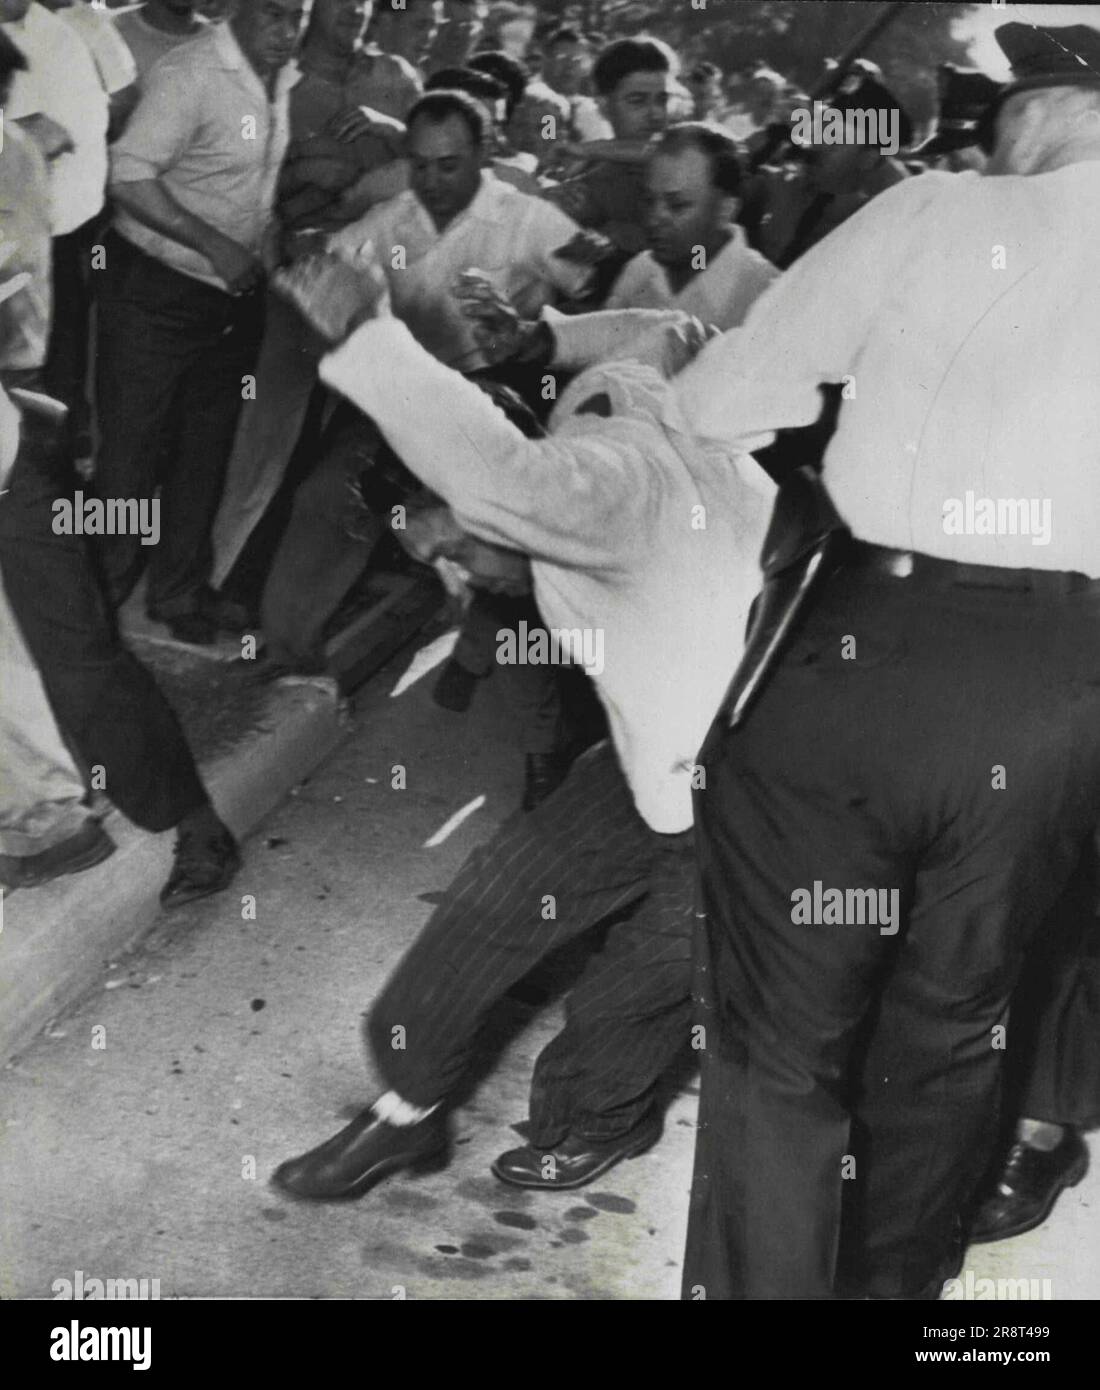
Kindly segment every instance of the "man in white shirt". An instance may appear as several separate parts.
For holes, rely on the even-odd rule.
[[[394,310],[426,350],[445,364],[470,373],[487,365],[473,328],[450,293],[459,275],[475,266],[533,313],[552,300],[579,295],[588,285],[591,272],[554,254],[580,230],[566,215],[498,180],[481,165],[486,132],[482,108],[463,92],[443,91],[426,94],[411,110],[406,127],[410,188],[329,238],[329,245],[350,260],[376,258],[386,269]],[[373,435],[360,413],[345,405],[332,415],[317,466],[295,495],[294,512],[267,580],[260,610],[265,640],[272,659],[293,667],[310,667],[323,660],[319,641],[326,619],[368,564],[373,542],[383,533],[389,501],[374,498],[374,521],[349,514],[349,500],[371,454]]]
[[[120,603],[133,588],[148,560],[147,610],[185,641],[206,645],[235,618],[210,590],[211,532],[237,421],[262,334],[262,280],[272,260],[274,188],[288,137],[288,96],[298,74],[291,60],[301,22],[301,0],[243,0],[230,19],[168,52],[149,69],[137,109],[111,153],[111,191],[115,212],[100,278],[97,390],[101,444],[96,464],[96,489],[105,497],[149,498],[160,480],[163,522],[159,544],[144,548],[136,536],[103,536],[101,552],[111,596]]]
[[[662,1128],[654,1088],[689,1036],[693,882],[690,797],[695,749],[732,674],[758,577],[757,558],[774,489],[753,460],[723,447],[696,447],[688,420],[671,410],[668,377],[683,364],[704,335],[686,316],[637,312],[564,318],[576,361],[585,339],[589,366],[560,394],[546,439],[526,440],[480,392],[428,356],[396,317],[367,322],[322,363],[323,379],[371,415],[408,466],[449,504],[468,533],[529,554],[537,602],[549,629],[599,636],[603,656],[587,667],[609,718],[612,738],[581,757],[559,789],[527,816],[516,816],[467,861],[439,907],[372,1007],[367,1034],[387,1093],[336,1137],[278,1169],[274,1183],[294,1195],[320,1201],[361,1195],[385,1176],[446,1147],[445,1106],[465,1068],[478,1028],[490,1008],[547,953],[622,913],[569,998],[566,1027],[535,1063],[528,1142],[494,1162],[496,1176],[518,1186],[557,1190],[578,1188],[656,1141]],[[362,300],[337,277],[320,300],[306,278],[300,306],[336,341]],[[404,1049],[389,1046],[398,1022],[407,1030]]]
[[[753,303],[780,274],[774,266],[748,245],[743,230],[736,224],[742,173],[735,140],[719,128],[700,123],[685,123],[669,128],[650,156],[646,171],[647,210],[645,228],[649,247],[627,263],[611,290],[604,308],[677,308],[725,331],[740,324]]]
[[[109,102],[89,48],[73,28],[42,5],[21,0],[1,0],[0,17],[9,36],[26,57],[29,69],[15,75],[4,118],[22,126],[39,144],[50,165],[53,277],[56,302],[43,377],[51,393],[68,407],[68,438],[79,454],[88,453],[90,411],[85,394],[90,306],[87,279],[93,238],[92,225],[104,206]]]
[[[696,1169],[684,1278],[684,1298],[831,1298],[840,1295],[933,1299],[959,1259],[958,1224],[991,1156],[1007,1006],[1027,944],[1080,861],[1100,805],[1100,395],[1100,241],[1100,33],[1082,26],[1050,31],[1013,23],[997,31],[1018,76],[999,112],[992,176],[928,173],[884,193],[799,260],[755,306],[744,326],[708,347],[676,383],[680,406],[700,434],[750,449],[816,415],[821,382],[845,383],[845,401],[823,465],[826,484],[856,540],[787,649],[743,728],[719,715],[700,757],[707,779],[695,805],[707,943],[699,983],[709,1007]],[[868,1018],[876,1020],[865,1051],[855,1041]]]

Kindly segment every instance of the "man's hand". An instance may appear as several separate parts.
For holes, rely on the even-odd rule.
[[[66,153],[72,152],[75,148],[73,139],[67,129],[43,113],[36,113],[15,121],[35,143],[46,160],[51,161]]]
[[[612,241],[592,230],[582,230],[561,247],[555,249],[553,255],[571,263],[589,267],[597,265],[616,254],[616,247]]]
[[[471,322],[475,338],[489,365],[494,366],[521,355],[530,344],[538,325],[522,319],[509,297],[501,291],[480,271],[468,270],[460,275],[452,286],[452,293],[464,316]]]
[[[306,256],[291,266],[276,272],[273,283],[276,289],[294,304],[322,338],[331,343],[341,342],[356,326],[370,318],[389,316],[388,284],[383,269],[367,255],[353,263],[328,251]]]
[[[220,279],[224,282],[232,296],[242,295],[257,288],[264,278],[264,268],[258,257],[226,236],[216,241],[207,255]]]

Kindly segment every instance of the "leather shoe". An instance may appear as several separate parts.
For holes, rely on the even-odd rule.
[[[433,688],[433,700],[439,706],[454,712],[465,712],[470,706],[479,677],[454,660],[449,659]]]
[[[446,1115],[438,1109],[419,1123],[398,1127],[378,1117],[369,1106],[341,1131],[311,1151],[283,1163],[272,1175],[271,1184],[295,1199],[319,1201],[353,1200],[362,1196],[384,1178],[404,1168],[422,1172],[445,1166],[449,1142]]]
[[[213,817],[191,824],[182,821],[178,828],[173,869],[160,894],[160,901],[165,908],[175,908],[222,890],[232,881],[242,864],[237,844],[229,829]]]
[[[1044,1152],[1018,1141],[1012,1145],[992,1193],[985,1198],[974,1217],[969,1234],[971,1243],[989,1243],[1013,1237],[1036,1228],[1046,1220],[1061,1192],[1079,1183],[1088,1169],[1088,1150],[1077,1130],[1068,1127],[1060,1143],[1051,1151]]]
[[[27,856],[0,855],[0,883],[12,890],[39,886],[59,876],[81,872],[98,864],[114,853],[116,845],[96,819],[88,818],[80,830],[62,842],[36,854]]]
[[[651,1147],[660,1137],[662,1130],[660,1116],[646,1119],[627,1134],[611,1141],[594,1140],[581,1135],[570,1135],[554,1148],[545,1150],[528,1145],[503,1153],[491,1164],[491,1170],[498,1179],[514,1186],[563,1190],[578,1188],[589,1183],[626,1158],[636,1157]]]

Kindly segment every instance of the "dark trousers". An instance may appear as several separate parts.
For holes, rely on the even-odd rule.
[[[1007,1060],[1013,1085],[1010,1122],[1021,1116],[1084,1129],[1100,1124],[1100,852],[1095,841],[1088,846],[1078,870],[1034,944],[1013,1002],[1014,1044]]]
[[[65,404],[69,412],[65,427],[70,442],[89,431],[91,410],[86,396],[90,347],[92,295],[91,290],[91,255],[100,218],[96,217],[69,233],[53,238],[51,255],[53,310],[48,350],[43,376],[48,393]]]
[[[497,634],[503,629],[518,631],[518,624],[524,620],[530,629],[541,628],[543,623],[533,596],[515,597],[476,589],[453,653],[453,659],[466,670],[480,679],[496,674],[502,682],[518,726],[518,740],[524,752],[549,756],[561,747],[566,738],[560,669],[551,665],[501,665],[497,660],[499,645]]]
[[[617,1138],[638,1124],[652,1104],[655,1085],[679,1050],[689,1042],[693,861],[690,832],[665,837],[650,830],[638,816],[610,743],[602,743],[580,758],[561,787],[532,813],[511,818],[486,845],[473,852],[369,1013],[367,1032],[377,1065],[388,1086],[413,1103],[424,1107],[444,1100],[458,1083],[471,1055],[476,1034],[491,1007],[546,956],[634,904],[640,904],[630,917],[614,922],[566,1002],[566,1026],[536,1060],[531,1097],[531,1143],[550,1148],[571,1132],[601,1139]]]
[[[289,521],[281,538],[263,590],[260,619],[269,656],[293,666],[324,668],[323,631],[328,621],[357,580],[361,578],[380,539],[386,534],[389,508],[404,499],[401,487],[375,466],[380,446],[379,436],[371,421],[347,402],[338,401],[322,435],[317,463],[295,492]]]
[[[160,541],[155,547],[143,547],[135,536],[102,537],[104,577],[113,596],[122,597],[134,586],[149,555],[147,607],[167,618],[194,612],[212,567],[211,532],[248,375],[254,367],[262,332],[262,293],[236,297],[172,270],[111,232],[106,239],[106,268],[96,274],[99,291],[96,388],[100,438],[94,483],[100,497],[151,498],[159,482],[161,489]]]
[[[129,819],[146,830],[163,832],[208,801],[178,721],[151,675],[123,645],[95,575],[84,537],[54,534],[52,503],[61,496],[71,499],[78,484],[59,429],[28,413],[23,417],[20,450],[5,492],[0,498],[0,565],[4,586],[28,648],[37,665],[57,723],[87,771],[97,766],[104,768],[106,794]]]
[[[843,570],[831,580],[742,730],[715,725],[701,754],[707,787],[697,793],[696,824],[705,925],[696,975],[706,1046],[684,1281],[684,1298],[829,1298],[835,1294],[843,1224],[845,1267],[868,1292],[908,1297],[935,1278],[949,1258],[961,1216],[995,1145],[1008,1004],[1030,939],[1070,878],[1094,826],[1100,797],[1100,596],[1095,587],[1065,597]],[[796,922],[796,906],[817,882],[828,888],[899,890],[901,930],[890,936],[849,910],[845,924]]]

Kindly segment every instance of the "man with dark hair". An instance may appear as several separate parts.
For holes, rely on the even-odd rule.
[[[517,106],[522,99],[527,86],[529,74],[523,63],[501,50],[492,50],[474,55],[467,64],[469,68],[487,73],[505,86],[507,93],[504,115],[505,124],[511,120]]]
[[[443,68],[467,66],[482,35],[488,8],[484,0],[443,0],[442,21],[432,43],[426,66],[429,75]]]
[[[647,210],[645,224],[648,247],[626,265],[606,301],[605,308],[679,308],[724,331],[741,323],[751,306],[779,273],[765,258],[748,246],[743,230],[734,223],[740,205],[741,165],[735,140],[719,127],[700,123],[685,123],[669,128],[652,151],[646,169]]]
[[[261,339],[265,255],[271,261],[275,182],[286,146],[288,96],[298,73],[291,63],[302,16],[301,0],[241,0],[231,18],[162,57],[146,77],[141,99],[122,138],[112,147],[111,190],[115,215],[100,283],[97,387],[101,440],[95,486],[101,497],[149,498],[159,480],[164,522],[148,568],[147,610],[182,640],[205,645],[214,641],[219,625],[233,626],[235,617],[210,589],[212,550],[210,537],[248,376],[253,370]],[[137,583],[147,553],[135,536],[101,537],[105,573],[113,602],[121,603]]]
[[[454,281],[475,266],[535,311],[558,297],[573,298],[587,288],[590,272],[554,255],[578,230],[565,215],[501,182],[483,164],[487,123],[480,105],[462,91],[444,90],[426,93],[409,112],[405,145],[410,187],[330,238],[330,246],[353,261],[371,250],[388,272],[395,311],[429,352],[445,363],[470,373],[487,365],[471,326],[451,296]],[[351,410],[334,417],[316,469],[297,491],[291,522],[276,555],[262,599],[262,624],[271,661],[288,667],[316,669],[321,662],[320,635],[327,617],[364,569],[385,524],[382,516],[365,516],[348,487],[369,462],[370,450],[363,447],[363,421]]]
[[[442,10],[440,0],[378,0],[369,32],[369,39],[387,54],[395,55],[410,64],[419,77],[423,76],[441,20]]]
[[[712,62],[704,61],[695,65],[686,76],[685,85],[691,94],[693,102],[693,119],[700,121],[717,120],[724,103],[722,70]]]
[[[546,197],[584,227],[598,232],[613,241],[621,261],[645,248],[643,224],[646,201],[644,169],[648,143],[668,125],[668,106],[676,64],[675,54],[662,42],[651,38],[617,40],[603,48],[592,71],[604,115],[610,122],[616,142],[629,142],[630,150],[602,149],[602,142],[594,142],[591,156],[586,155],[581,171],[547,192]]]

